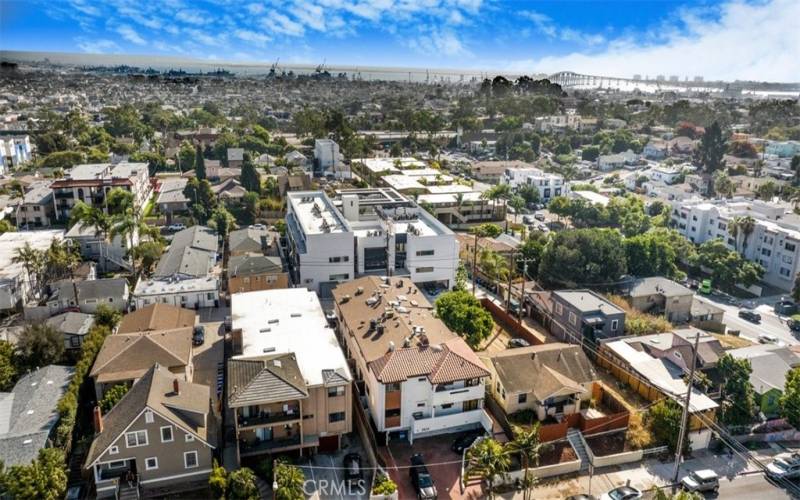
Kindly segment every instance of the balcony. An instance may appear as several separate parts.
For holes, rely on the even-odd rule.
[[[433,395],[433,400],[432,404],[435,406],[439,406],[443,404],[454,403],[460,403],[466,401],[478,399],[483,399],[485,395],[485,389],[483,384],[469,387],[453,388],[446,388],[440,389],[441,386],[437,387]]]
[[[256,455],[262,453],[280,451],[300,446],[301,442],[301,435],[294,436],[261,441],[256,440],[250,442],[243,440],[239,440],[239,448],[240,456]]]
[[[245,417],[241,415],[236,416],[239,429],[250,427],[267,425],[284,422],[299,420],[302,418],[298,407],[291,408],[287,411],[271,412],[262,412],[258,415],[254,416]]]
[[[54,198],[59,199],[70,199],[74,198],[74,192],[70,190],[68,191],[55,191],[53,194]]]
[[[385,417],[385,428],[389,428],[398,427],[401,425],[401,417],[398,415],[399,416]]]
[[[412,433],[415,435],[444,430],[451,428],[473,424],[480,424],[482,428],[490,432],[492,428],[492,419],[484,409],[477,409],[464,412],[454,413],[446,415],[424,418],[414,419],[412,423]]]

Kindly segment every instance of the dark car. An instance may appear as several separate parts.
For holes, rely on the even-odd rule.
[[[194,327],[194,329],[192,338],[192,342],[194,346],[198,346],[204,344],[205,334],[205,329],[203,325],[198,325]]]
[[[423,458],[421,454],[414,454],[411,458],[410,477],[417,493],[418,500],[433,500],[438,498],[437,491],[432,478],[426,466]]]
[[[760,314],[751,309],[743,309],[739,311],[738,316],[754,323],[760,323],[761,319]]]
[[[362,459],[358,453],[348,453],[344,458],[343,463],[345,478],[347,481],[361,479],[363,474],[361,463],[362,463]]]
[[[517,348],[526,347],[530,346],[530,344],[527,340],[520,338],[512,338],[508,343],[508,347],[511,348]]]
[[[458,454],[462,454],[464,450],[470,447],[481,434],[477,432],[468,432],[470,433],[463,434],[456,438],[451,446],[452,451]]]
[[[566,500],[597,500],[595,499],[597,498],[592,495],[586,494],[580,494],[576,495],[573,495],[566,498]]]
[[[800,331],[800,321],[793,319],[788,319],[787,322],[788,327],[793,331],[796,332]]]

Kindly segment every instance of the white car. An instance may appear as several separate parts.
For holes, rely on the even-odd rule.
[[[794,479],[800,477],[800,454],[796,453],[784,453],[776,456],[775,460],[766,467],[766,472],[769,477],[776,479]]]
[[[173,223],[175,224],[170,224],[167,228],[168,232],[169,231],[175,232],[184,230],[186,228],[185,224],[181,223]]]
[[[759,334],[758,339],[759,343],[764,344],[774,344],[778,343],[778,339],[776,336],[768,334]]]
[[[643,496],[641,491],[631,486],[620,486],[609,491],[600,496],[600,500],[634,500],[641,499]]]
[[[694,471],[681,479],[680,486],[685,490],[691,492],[713,491],[717,492],[719,488],[719,476],[712,470],[707,469]]]

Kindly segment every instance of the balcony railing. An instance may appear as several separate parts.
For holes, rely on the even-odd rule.
[[[277,423],[301,419],[301,415],[298,407],[285,412],[284,411],[276,412],[262,412],[258,415],[246,417],[239,415],[237,420],[240,428]]]
[[[301,442],[301,437],[299,434],[294,436],[263,441],[253,441],[249,442],[242,440],[239,441],[239,449],[242,456],[270,451],[297,446],[299,446]]]

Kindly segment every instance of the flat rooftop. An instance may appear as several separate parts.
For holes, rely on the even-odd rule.
[[[188,291],[198,291],[217,290],[219,285],[217,277],[208,277],[185,279],[177,281],[173,281],[154,279],[145,280],[139,279],[133,293],[135,296],[148,295],[169,295],[187,292]]]
[[[385,171],[396,172],[402,169],[411,169],[424,168],[428,165],[424,162],[412,157],[403,157],[399,158],[367,158],[353,159],[350,164],[361,163],[370,171],[374,173],[387,172]]]
[[[291,205],[293,213],[304,234],[315,234],[348,232],[350,228],[344,218],[328,197],[322,191],[302,191],[288,194],[288,201]]]
[[[28,231],[6,232],[0,236],[0,277],[13,277],[19,275],[23,268],[22,264],[12,262],[17,249],[24,247],[28,242],[35,250],[46,250],[50,245],[54,238],[60,241],[64,239],[64,231],[60,230],[41,230],[39,231]]]
[[[558,296],[582,312],[591,312],[601,310],[605,313],[624,313],[624,311],[615,305],[594,292],[587,290],[562,290],[560,291],[553,291],[552,294]]]
[[[309,386],[321,385],[324,381],[323,371],[333,370],[352,381],[349,368],[333,331],[329,327],[317,295],[304,288],[291,288],[232,294],[231,302],[232,329],[242,331],[242,354],[234,358],[246,358],[263,356],[269,354],[294,353],[303,376]]]

